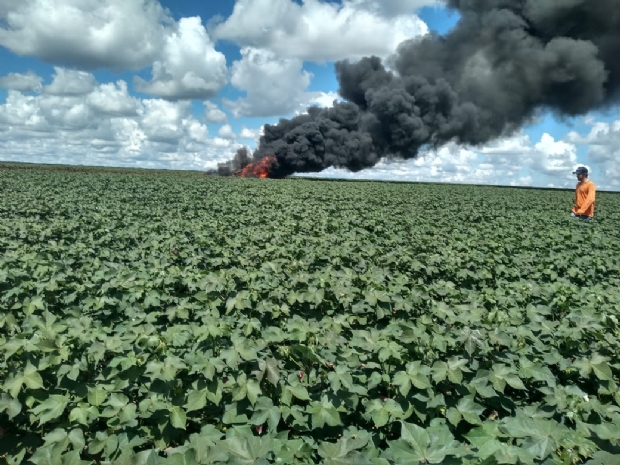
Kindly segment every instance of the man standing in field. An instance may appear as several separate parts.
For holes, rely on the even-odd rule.
[[[575,204],[571,212],[571,217],[577,217],[584,220],[592,220],[594,213],[596,188],[594,183],[588,179],[588,169],[580,165],[573,174],[576,175],[579,182],[576,187],[575,198]]]

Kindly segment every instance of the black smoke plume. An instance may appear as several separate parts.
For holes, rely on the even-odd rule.
[[[309,108],[308,113],[289,120],[283,118],[277,125],[266,125],[258,147],[250,158],[248,151],[239,151],[232,161],[217,168],[220,174],[229,174],[249,163],[270,154],[277,157],[269,177],[283,177],[296,172],[319,172],[331,166],[357,171],[374,166],[382,157],[415,158],[422,148],[436,148],[450,141],[475,146],[512,133],[533,119],[540,110],[549,110],[562,117],[582,115],[592,110],[605,108],[617,102],[620,95],[620,0],[446,0],[449,7],[459,10],[460,19],[454,29],[444,36],[433,34],[403,42],[388,62],[389,71],[379,58],[369,57],[355,63],[342,61],[335,64],[340,96],[346,101],[335,104],[333,108]]]

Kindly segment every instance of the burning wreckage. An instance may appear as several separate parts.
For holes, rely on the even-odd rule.
[[[246,177],[265,178],[269,177],[272,168],[276,162],[275,156],[271,155],[267,155],[267,156],[257,161],[248,164],[242,168],[237,170],[233,174],[233,176],[242,177]]]
[[[477,147],[496,138],[510,135],[535,118],[540,110],[549,110],[560,116],[577,116],[616,104],[620,94],[620,0],[445,0],[449,7],[459,10],[460,20],[446,36],[430,33],[423,37],[401,43],[393,56],[388,59],[390,72],[378,57],[364,58],[356,62],[340,61],[335,64],[341,101],[335,101],[331,108],[309,108],[307,113],[265,127],[257,148],[252,154],[245,148],[239,150],[230,161],[220,164],[209,175],[282,178],[294,173],[319,172],[329,167],[344,168],[354,172],[369,168],[385,157],[408,159],[417,157],[421,150],[437,148],[449,142]]]

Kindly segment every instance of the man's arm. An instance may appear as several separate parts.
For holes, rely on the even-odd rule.
[[[578,193],[576,188],[575,190],[575,199],[573,207],[571,211],[572,212],[576,214],[577,214],[578,208]]]

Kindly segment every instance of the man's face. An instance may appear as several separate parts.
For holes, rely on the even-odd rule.
[[[586,178],[586,177],[585,173],[579,173],[578,175],[577,173],[577,178],[579,182],[583,182]]]

